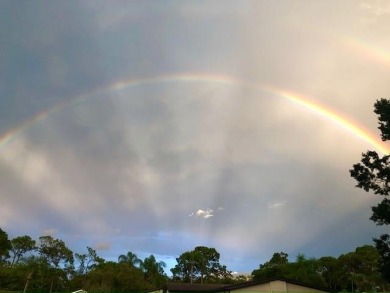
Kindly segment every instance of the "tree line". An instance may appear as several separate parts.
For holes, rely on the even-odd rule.
[[[308,258],[301,254],[297,256],[295,261],[289,261],[288,254],[283,252],[275,252],[270,260],[262,264],[258,268],[253,270],[250,276],[235,275],[224,265],[220,263],[220,255],[214,247],[197,246],[192,250],[184,252],[176,259],[177,264],[171,269],[172,275],[168,277],[164,270],[167,265],[163,262],[157,260],[153,254],[142,260],[138,258],[136,254],[130,251],[125,254],[119,255],[117,261],[108,261],[99,256],[93,248],[87,247],[85,253],[74,253],[68,248],[63,240],[56,239],[51,236],[41,236],[37,241],[26,235],[8,239],[8,234],[0,228],[0,290],[31,292],[68,292],[82,288],[90,292],[141,292],[162,287],[167,282],[204,283],[212,283],[231,284],[250,280],[259,281],[277,277],[288,278],[311,285],[327,287],[333,291],[375,291],[389,289],[389,284],[380,272],[381,258],[379,251],[374,246],[368,245],[358,247],[355,251],[343,254],[338,257],[326,256],[319,258]]]
[[[0,228],[0,290],[31,292],[68,292],[82,288],[91,292],[139,292],[161,287],[168,280],[164,270],[166,264],[156,259],[154,255],[150,255],[143,260],[139,259],[136,254],[130,252],[118,256],[118,262],[107,261],[98,255],[94,248],[88,247],[85,253],[74,253],[68,248],[63,240],[56,239],[51,236],[41,236],[37,242],[28,235],[8,239],[8,234]]]
[[[299,254],[294,262],[289,262],[287,253],[282,252],[274,253],[271,259],[252,272],[253,280],[258,281],[278,277],[290,279],[307,284],[328,288],[333,292],[345,291],[356,292],[366,292],[383,291],[389,289],[389,284],[382,276],[380,270],[380,256],[378,251],[374,246],[368,245],[357,247],[355,251],[340,255],[339,257],[326,256],[318,258],[308,258],[303,254]]]

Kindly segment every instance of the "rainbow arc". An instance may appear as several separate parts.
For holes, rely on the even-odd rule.
[[[110,93],[124,90],[133,87],[144,85],[150,85],[168,83],[186,82],[191,83],[209,83],[243,87],[274,95],[294,103],[301,107],[310,111],[330,121],[336,125],[341,127],[359,139],[366,142],[383,154],[388,154],[390,149],[386,144],[379,140],[379,136],[375,135],[356,122],[328,107],[317,102],[303,95],[286,90],[264,85],[259,85],[254,83],[243,81],[233,77],[225,75],[205,74],[186,73],[180,74],[165,75],[148,78],[134,79],[127,79],[118,81],[106,86],[76,97],[70,101],[59,104],[46,111],[41,112],[18,126],[3,134],[0,138],[0,147],[4,146],[18,134],[37,122],[44,119],[49,115],[68,107],[78,104],[99,94]]]

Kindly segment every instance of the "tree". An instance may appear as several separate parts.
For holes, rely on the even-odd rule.
[[[374,246],[368,245],[364,245],[356,248],[354,253],[358,261],[357,260],[358,267],[357,271],[361,278],[357,280],[357,286],[360,291],[371,291],[378,286],[381,282],[381,277],[379,271],[380,257],[379,252]]]
[[[47,262],[52,268],[53,274],[50,287],[50,292],[52,292],[54,283],[54,278],[60,271],[60,264],[63,268],[63,270],[72,269],[73,267],[74,260],[73,256],[73,252],[68,248],[62,240],[56,239],[50,236],[42,236],[38,239],[40,240],[39,253]]]
[[[9,251],[11,248],[11,243],[9,239],[8,238],[8,234],[0,228],[0,266],[5,263],[6,260],[9,256]]]
[[[226,266],[224,266],[219,263],[220,255],[215,248],[211,248],[203,246],[197,246],[194,250],[185,252],[178,257],[180,258],[176,258],[177,264],[171,271],[173,274],[174,279],[177,278],[181,279],[183,281],[189,281],[192,283],[196,278],[202,283],[205,281],[214,281],[231,276],[231,272],[226,269]]]
[[[86,266],[87,254],[84,253],[84,254],[75,253],[75,259],[79,262],[79,266],[77,270],[76,269],[76,274],[83,275],[86,271]]]
[[[152,286],[152,285],[148,288],[145,283],[144,278],[144,274],[140,269],[130,265],[127,263],[119,263],[119,271],[116,278],[118,284],[118,288],[123,292],[141,292],[146,289],[153,289],[161,287],[159,286]]]
[[[111,261],[107,261],[98,265],[94,270],[89,273],[88,279],[85,288],[87,291],[96,292],[119,292],[117,285],[117,281],[116,277],[118,273],[119,269],[119,264]]]
[[[203,283],[204,279],[210,279],[211,277],[218,278],[222,276],[222,272],[223,268],[219,263],[220,255],[215,248],[211,248],[203,246],[199,246],[194,249],[195,258],[197,262],[197,266],[200,277],[201,283]]]
[[[165,283],[166,277],[165,272],[164,274],[164,269],[166,266],[165,262],[161,261],[158,262],[154,256],[155,255],[151,255],[148,257],[146,257],[140,266],[142,270],[144,273],[145,280],[149,282],[151,284],[156,288],[161,286]]]
[[[260,265],[258,269],[252,271],[252,275],[254,280],[259,281],[270,278],[285,277],[287,276],[287,271],[286,271],[288,263],[288,254],[283,252],[277,252],[279,253],[274,253],[270,261]]]
[[[96,250],[92,249],[91,247],[87,247],[87,251],[88,253],[81,254],[77,253],[75,253],[75,257],[79,264],[77,271],[78,274],[86,274],[98,264],[104,262],[104,261],[105,260],[98,256]]]
[[[34,240],[29,236],[25,235],[26,236],[20,236],[12,239],[11,242],[11,246],[10,251],[12,254],[11,266],[18,263],[18,262],[23,255],[27,252],[31,252],[37,249],[36,246],[36,241]]]
[[[328,256],[324,256],[319,259],[320,266],[319,268],[319,272],[323,278],[326,283],[328,288],[333,292],[336,292],[340,290],[340,284],[339,279],[340,281],[341,270],[338,259],[334,257]]]
[[[134,267],[138,267],[142,262],[141,259],[138,258],[136,254],[130,251],[125,255],[120,255],[118,258],[118,262],[121,263],[127,263]]]
[[[295,262],[288,264],[286,269],[288,277],[301,282],[314,285],[321,286],[325,286],[326,282],[320,273],[320,268],[321,266],[320,261],[314,258],[309,258],[311,259],[306,258],[304,254],[298,254]]]
[[[382,280],[378,270],[380,258],[378,251],[374,246],[366,245],[365,246],[357,247],[355,251],[344,254],[339,257],[338,260],[341,270],[339,270],[339,277],[342,285],[344,285],[342,289],[350,288],[353,292],[355,290],[362,291],[372,291],[382,284]]]
[[[182,281],[187,282],[193,283],[193,281],[195,278],[195,270],[194,268],[196,264],[194,256],[192,251],[188,251],[183,253],[177,258],[176,259],[177,263],[174,268],[170,269],[173,275],[173,279],[178,279]]]
[[[50,273],[50,269],[49,265],[46,260],[42,257],[37,257],[33,255],[23,259],[16,267],[16,270],[20,268],[25,269],[25,277],[24,288],[23,293],[26,293],[30,286],[33,292],[44,292],[48,290],[51,283],[52,277]]]
[[[376,194],[384,196],[384,199],[376,206],[372,207],[372,215],[370,219],[380,226],[390,224],[390,201],[389,197],[390,191],[390,156],[387,154],[381,157],[374,151],[368,151],[362,154],[361,162],[353,165],[353,169],[350,170],[350,175],[358,182],[356,187],[361,188],[366,191],[372,191]],[[379,126],[378,128],[381,132],[381,137],[384,142],[390,140],[390,100],[384,99],[379,99],[374,105],[374,111],[378,116]],[[388,281],[390,281],[390,250],[389,235],[385,234],[379,238],[374,240],[381,257],[381,271],[384,277]]]

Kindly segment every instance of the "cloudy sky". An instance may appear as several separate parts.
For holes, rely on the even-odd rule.
[[[1,1],[0,9],[0,226],[11,238],[27,234],[34,238],[48,234],[61,239],[75,252],[83,253],[90,245],[105,259],[116,260],[119,255],[131,251],[143,258],[152,254],[172,267],[180,254],[199,245],[214,247],[221,253],[221,262],[233,271],[249,272],[270,259],[274,252],[287,252],[293,261],[298,253],[304,253],[307,257],[336,256],[372,242],[372,238],[383,232],[370,221],[371,208],[380,198],[356,188],[348,171],[367,149],[388,152],[390,145],[380,141],[373,106],[376,99],[390,97],[390,1],[297,1],[86,1]]]

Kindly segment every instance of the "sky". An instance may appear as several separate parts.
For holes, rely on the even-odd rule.
[[[179,255],[198,246],[214,247],[221,255],[220,262],[233,272],[250,272],[269,260],[275,252],[286,252],[292,261],[301,253],[308,257],[338,256],[366,244],[386,230],[370,222],[371,208],[382,198],[358,189],[348,172],[366,150],[388,153],[390,144],[381,141],[373,108],[375,101],[390,96],[390,1],[361,0],[209,1],[0,1],[0,226],[11,238],[27,234],[37,240],[42,234],[62,239],[73,252],[84,253],[87,246],[94,248],[106,260],[114,260],[131,250],[142,259],[152,254],[171,268]]]

